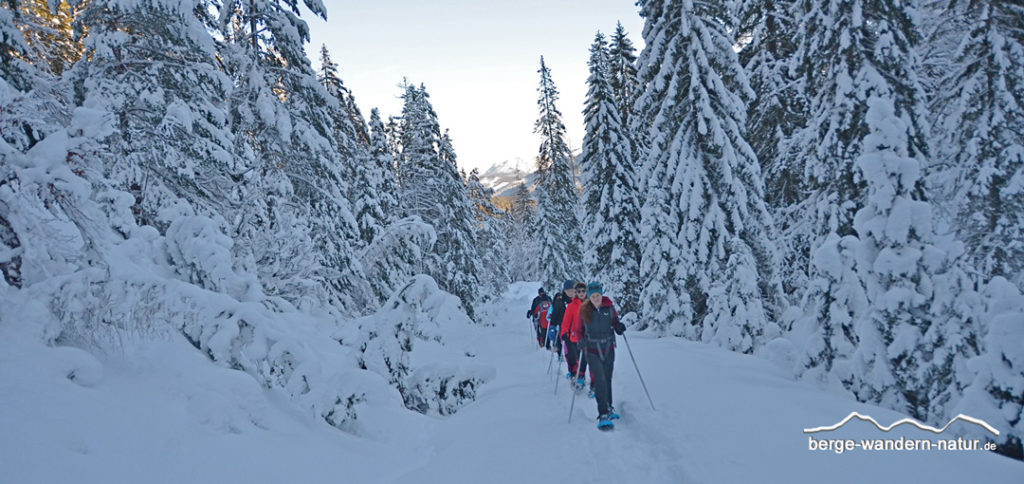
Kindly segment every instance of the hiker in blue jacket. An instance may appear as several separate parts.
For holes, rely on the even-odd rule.
[[[598,428],[604,430],[614,427],[613,420],[620,418],[613,406],[611,382],[614,365],[615,351],[615,335],[625,332],[625,325],[620,322],[612,300],[603,295],[603,286],[597,282],[591,282],[586,289],[586,299],[580,309],[583,331],[581,345],[586,362],[591,371],[599,416]]]

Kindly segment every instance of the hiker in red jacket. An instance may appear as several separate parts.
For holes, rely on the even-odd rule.
[[[550,320],[551,302],[547,299],[541,299],[536,308],[534,313],[537,323],[537,337],[539,346],[543,348],[546,344],[550,347],[551,342],[547,341],[548,335],[548,329],[550,325]]]
[[[574,297],[565,310],[560,331],[560,338],[565,343],[568,371],[567,378],[574,382],[578,390],[584,386],[583,375],[586,369],[585,362],[582,367],[578,367],[579,348],[578,344],[582,333],[582,322],[579,317],[579,311],[585,297],[586,285],[582,282],[577,282],[574,287]]]

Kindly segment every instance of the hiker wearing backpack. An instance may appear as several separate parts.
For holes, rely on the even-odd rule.
[[[612,421],[619,418],[613,407],[611,383],[615,353],[615,335],[625,332],[625,325],[620,322],[611,298],[603,296],[603,286],[597,282],[591,282],[586,287],[586,299],[580,309],[580,318],[582,322],[582,339],[583,353],[591,372],[599,416],[598,428],[605,430],[615,427]]]
[[[537,333],[537,338],[539,346],[543,348],[545,347],[550,349],[551,342],[548,333],[551,328],[550,320],[551,302],[546,298],[540,300],[535,310]]]
[[[574,293],[575,282],[571,280],[567,280],[563,282],[562,291],[557,294],[552,301],[551,323],[557,327],[555,329],[560,328],[565,315],[566,307],[571,303]],[[555,343],[557,351],[559,355],[559,360],[561,360],[562,342],[559,336],[559,331],[556,330],[550,339]]]
[[[560,338],[565,344],[565,354],[568,367],[568,372],[567,376],[577,389],[582,389],[584,385],[584,374],[586,370],[585,360],[580,368],[578,359],[580,350],[579,343],[582,333],[581,320],[579,316],[580,311],[586,291],[586,284],[578,282],[573,286],[574,297],[566,308],[560,329]]]
[[[541,328],[541,312],[545,313],[543,317],[545,319],[543,331],[547,331],[547,321],[548,315],[547,315],[550,305],[550,299],[543,288],[538,288],[538,295],[532,301],[530,308],[527,312],[527,317],[532,319],[535,332],[538,338],[540,346],[544,346],[544,339],[545,335]]]
[[[535,322],[538,316],[537,310],[541,301],[546,300],[550,302],[550,299],[543,288],[538,288],[538,296],[534,298],[527,313],[527,318],[532,318]]]

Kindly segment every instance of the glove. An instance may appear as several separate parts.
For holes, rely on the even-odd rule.
[[[562,334],[561,336],[560,334],[560,339],[564,342],[568,343],[569,342],[569,338],[567,334]]]
[[[619,335],[622,335],[626,329],[625,325],[621,322],[616,324],[614,328],[615,333]]]
[[[526,314],[527,319],[528,318],[532,318],[532,311],[530,310],[528,310]]]

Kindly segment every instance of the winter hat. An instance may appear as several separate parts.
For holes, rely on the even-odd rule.
[[[568,290],[573,288],[575,282],[571,280],[565,280],[563,284],[563,291]]]
[[[587,285],[587,291],[586,295],[588,298],[593,294],[597,293],[598,294],[603,294],[603,287],[601,283],[597,282],[592,282]]]
[[[545,294],[545,291],[542,286],[541,288],[538,289],[538,294]]]

